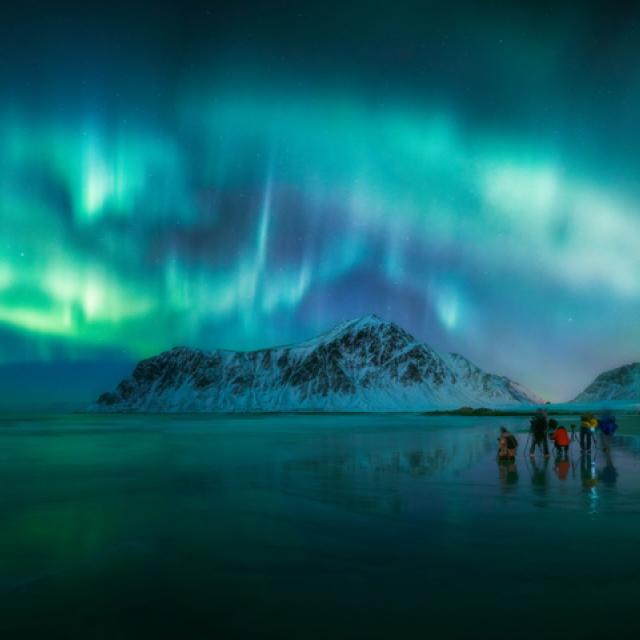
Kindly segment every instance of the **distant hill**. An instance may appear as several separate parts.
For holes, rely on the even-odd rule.
[[[633,363],[624,366],[606,371],[597,376],[593,382],[572,401],[577,403],[594,402],[613,400],[620,401],[640,401],[640,363]]]
[[[120,382],[115,391],[102,394],[91,409],[98,411],[371,411],[407,411],[465,406],[495,406],[542,403],[541,399],[512,380],[483,371],[461,355],[438,353],[395,324],[372,315],[346,322],[314,339],[299,344],[245,352],[219,350],[208,352],[186,347],[178,347],[140,362],[130,377]]]

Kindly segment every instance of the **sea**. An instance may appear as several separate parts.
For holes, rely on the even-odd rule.
[[[567,460],[526,455],[527,417],[463,417],[404,414],[161,415],[17,414],[0,416],[0,638],[120,639],[161,638],[638,638],[640,626],[635,610],[640,596],[640,416],[622,416],[610,451],[599,445],[587,456],[573,442]],[[515,462],[502,463],[495,458],[500,425],[511,428],[521,444]],[[578,421],[562,415],[561,424]]]

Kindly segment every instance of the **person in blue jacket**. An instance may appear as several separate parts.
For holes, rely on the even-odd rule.
[[[601,435],[603,451],[608,451],[611,447],[613,436],[618,427],[614,416],[610,411],[606,411],[598,421],[598,425]]]

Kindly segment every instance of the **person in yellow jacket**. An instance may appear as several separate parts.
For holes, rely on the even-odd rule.
[[[591,452],[592,441],[595,436],[595,430],[598,426],[598,421],[592,413],[586,413],[581,416],[580,431],[580,447],[582,451]]]

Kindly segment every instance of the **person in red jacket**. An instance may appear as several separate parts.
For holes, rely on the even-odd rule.
[[[555,444],[555,447],[559,457],[568,457],[568,450],[570,442],[570,438],[568,433],[565,427],[559,424],[554,431],[551,437]]]

